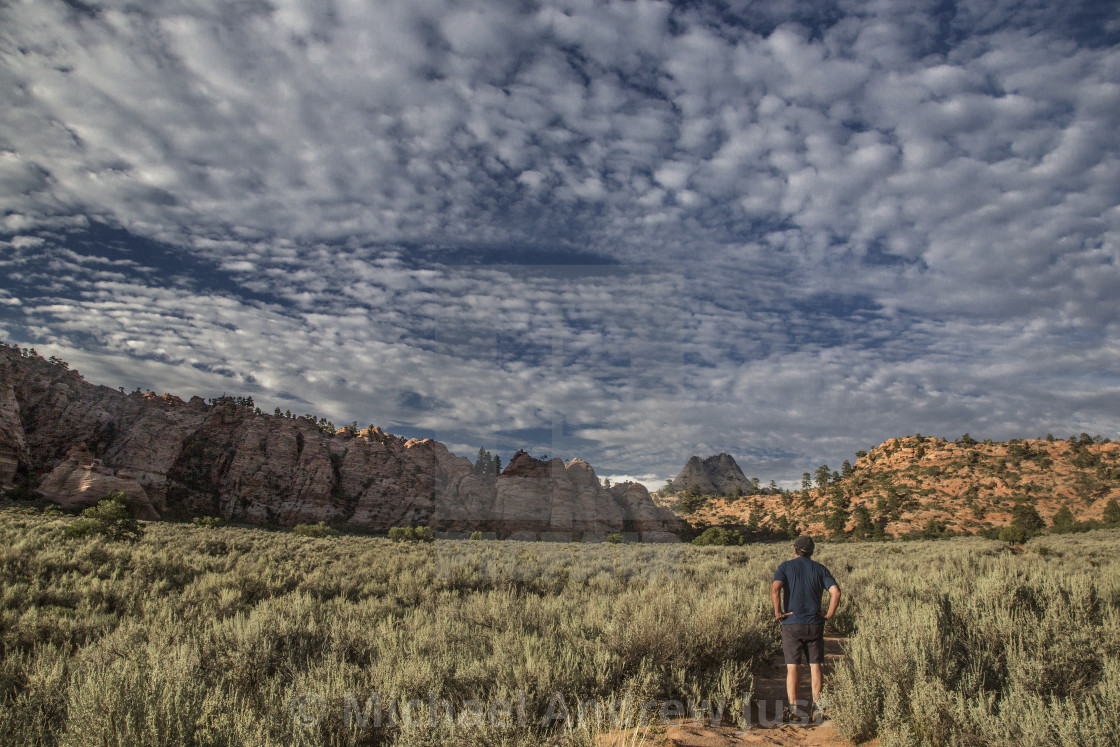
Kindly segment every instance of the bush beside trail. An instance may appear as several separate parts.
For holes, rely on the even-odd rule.
[[[847,644],[848,657],[839,662],[829,686],[835,724],[842,735],[857,742],[879,737],[880,744],[925,745],[1120,744],[1120,619],[1120,567],[1112,550],[1120,532],[1098,530],[1087,535],[1041,538],[1027,542],[1024,552],[1014,553],[980,540],[954,540],[935,548],[911,544],[885,564],[871,552],[850,558],[855,567],[849,586],[858,596],[858,626]]]

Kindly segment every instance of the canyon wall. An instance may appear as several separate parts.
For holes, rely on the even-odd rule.
[[[183,518],[193,515],[221,515],[225,520],[272,525],[324,521],[336,526],[379,531],[395,526],[426,525],[450,533],[482,531],[499,538],[596,540],[621,531],[644,541],[673,541],[685,524],[669,510],[655,506],[645,488],[633,482],[603,488],[590,465],[582,461],[540,460],[518,451],[500,476],[476,475],[471,460],[453,455],[440,441],[402,438],[374,429],[328,433],[310,419],[265,415],[230,398],[209,404],[197,396],[185,401],[173,395],[122,391],[90,384],[60,361],[48,361],[4,345],[0,350],[0,490],[26,495],[32,490],[68,508],[94,504],[109,492],[122,492],[141,518]]]

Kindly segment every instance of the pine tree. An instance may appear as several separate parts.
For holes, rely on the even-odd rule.
[[[1062,505],[1055,514],[1052,520],[1052,530],[1056,533],[1066,533],[1072,531],[1074,527],[1075,521],[1073,514],[1067,505]]]
[[[849,517],[848,511],[838,506],[825,518],[824,525],[832,533],[835,538],[844,535],[846,525]]]
[[[831,478],[831,471],[827,464],[822,464],[815,470],[815,476],[818,487],[825,487],[829,482]]]
[[[874,529],[870,512],[865,506],[860,505],[852,509],[851,514],[855,521],[855,525],[853,529],[853,536],[860,539],[868,539],[872,534]]]
[[[1104,509],[1103,518],[1104,523],[1111,526],[1120,525],[1120,505],[1115,498],[1111,498],[1107,503]]]
[[[490,474],[492,470],[492,455],[484,447],[480,447],[477,456],[474,466],[474,474],[481,476],[485,476]]]
[[[1020,528],[1029,536],[1034,534],[1044,528],[1045,524],[1035,507],[1028,503],[1020,503],[1015,505],[1012,511],[1012,525]]]

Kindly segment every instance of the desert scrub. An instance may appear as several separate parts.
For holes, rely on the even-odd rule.
[[[322,521],[314,523],[304,523],[296,524],[292,529],[292,534],[305,537],[320,538],[332,537],[337,536],[339,532]]]
[[[264,530],[153,522],[135,543],[114,542],[102,535],[64,539],[73,517],[0,510],[0,731],[8,744],[506,744],[589,743],[594,724],[539,723],[556,693],[576,715],[579,703],[611,703],[626,698],[739,698],[751,687],[751,669],[775,650],[767,586],[777,555],[773,547],[737,548],[734,563],[722,548],[455,541],[399,543],[376,537],[339,536],[328,542]],[[512,703],[528,719],[453,725],[404,719],[434,697],[460,710],[472,703]],[[347,707],[366,705],[375,693],[385,702],[385,717],[346,727]],[[301,719],[308,706],[322,718]]]
[[[1027,544],[1043,552],[1013,553],[995,543],[972,539],[954,541],[942,554],[917,544],[865,576],[856,632],[847,643],[848,658],[839,663],[830,685],[837,729],[855,742],[878,736],[881,744],[934,745],[973,744],[1009,745],[1036,744],[1108,745],[1120,743],[1115,713],[1120,709],[1120,570],[1108,549],[1118,538],[1116,531],[1097,531],[1075,539],[1044,538]]]
[[[0,730],[6,744],[469,745],[589,744],[595,725],[539,724],[555,693],[575,715],[581,702],[609,706],[625,700],[727,698],[729,717],[752,686],[752,669],[775,654],[778,631],[771,616],[769,588],[776,564],[792,555],[788,544],[717,547],[457,541],[394,543],[385,538],[343,535],[324,541],[257,529],[152,522],[137,543],[114,542],[101,535],[65,540],[72,517],[6,509],[0,512]],[[999,542],[975,539],[819,546],[814,557],[828,566],[845,592],[832,631],[851,632],[852,658],[830,682],[837,722],[890,742],[1094,743],[1104,741],[1120,688],[1117,569],[1110,553],[1120,531],[1032,539],[1018,555]],[[433,697],[464,714],[472,701],[524,708],[526,722],[432,723],[421,717]],[[382,699],[382,720],[346,723],[376,695]],[[1079,718],[1059,721],[1059,710],[1068,706]]]
[[[389,530],[387,535],[390,540],[401,542],[430,542],[434,541],[434,534],[429,527],[423,526],[409,527],[393,527]],[[479,539],[481,539],[481,534],[479,533]]]

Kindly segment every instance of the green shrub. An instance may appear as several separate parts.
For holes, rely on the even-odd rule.
[[[64,536],[71,538],[79,538],[97,535],[102,535],[112,540],[137,541],[144,531],[132,516],[130,507],[125,502],[123,493],[112,493],[106,498],[99,501],[97,505],[84,510],[81,518],[75,521],[64,530]]]
[[[934,518],[929,518],[921,531],[921,537],[925,539],[938,539],[944,537],[947,529],[943,523]]]
[[[998,538],[1000,541],[1007,542],[1011,544],[1020,544],[1026,541],[1029,537],[1027,532],[1020,526],[1012,524],[1001,528],[998,533]]]
[[[431,542],[435,539],[432,531],[429,527],[423,526],[418,527],[394,527],[389,530],[388,535],[389,539],[398,542]]]
[[[321,538],[337,536],[340,532],[321,521],[313,524],[303,523],[295,525],[292,529],[292,533],[298,536]]]
[[[472,532],[469,539],[473,541],[479,541],[483,539],[482,531],[477,531]]]
[[[605,541],[609,543],[616,544],[621,544],[625,542],[623,535],[620,533],[613,533],[606,536]]]
[[[728,546],[741,545],[744,543],[742,535],[735,531],[722,527],[709,527],[699,536],[692,540],[692,544],[700,546]]]
[[[106,534],[105,527],[103,523],[94,519],[88,518],[79,518],[66,527],[64,531],[64,536],[68,538],[81,538]]]
[[[196,526],[207,528],[216,528],[222,526],[223,522],[222,517],[212,516],[201,516],[193,518],[192,523]]]

